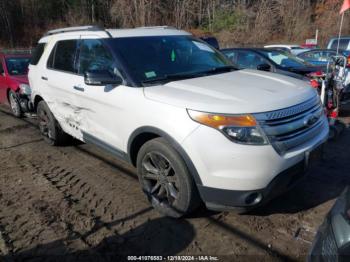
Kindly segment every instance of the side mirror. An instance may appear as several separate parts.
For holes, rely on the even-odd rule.
[[[123,82],[122,78],[118,76],[111,74],[109,71],[105,70],[90,70],[92,71],[87,71],[84,75],[84,80],[86,85],[101,86],[109,85],[116,86],[122,84]]]
[[[271,71],[271,66],[268,64],[261,64],[257,66],[257,70],[266,71]]]

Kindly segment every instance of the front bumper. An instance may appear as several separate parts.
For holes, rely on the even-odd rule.
[[[204,126],[200,126],[189,136],[183,141],[182,146],[190,157],[200,177],[201,183],[198,187],[201,198],[206,204],[209,209],[221,210],[228,209],[232,207],[251,208],[266,202],[272,198],[280,194],[288,189],[304,175],[305,163],[309,153],[322,145],[328,139],[328,124],[326,118],[324,118],[324,127],[320,133],[315,137],[302,145],[283,155],[278,154],[274,148],[270,145],[260,146],[255,146],[241,145],[230,141],[225,136],[215,129]]]
[[[302,161],[282,172],[271,181],[266,188],[255,190],[247,190],[243,191],[219,189],[202,186],[198,186],[200,194],[208,209],[221,211],[233,209],[242,211],[246,211],[254,207],[262,205],[270,200],[286,191],[297,183],[305,176],[306,166],[305,161]]]

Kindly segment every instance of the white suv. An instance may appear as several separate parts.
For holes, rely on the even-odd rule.
[[[328,134],[328,125],[318,95],[306,82],[280,75],[252,70],[236,70],[223,55],[205,43],[186,32],[167,27],[108,30],[88,26],[50,31],[40,40],[30,65],[29,78],[33,90],[32,101],[37,111],[41,133],[51,145],[59,145],[71,136],[87,143],[92,143],[129,162],[137,168],[139,179],[143,190],[154,207],[162,213],[174,217],[179,217],[193,210],[203,201],[209,209],[221,210],[232,208],[248,209],[262,204],[288,188],[301,177],[312,153],[326,141]]]

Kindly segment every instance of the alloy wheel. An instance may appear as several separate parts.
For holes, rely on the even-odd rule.
[[[177,175],[173,167],[170,162],[165,156],[158,152],[150,152],[142,159],[142,177],[144,181],[146,193],[151,197],[153,201],[160,203],[166,204],[170,206],[178,199],[179,195],[179,185]]]
[[[44,110],[39,110],[38,114],[39,122],[39,128],[41,132],[45,137],[52,138],[50,127],[50,118],[48,116],[46,111]]]
[[[20,115],[20,106],[18,102],[18,100],[15,94],[11,92],[10,91],[9,97],[10,105],[12,110],[15,116]]]

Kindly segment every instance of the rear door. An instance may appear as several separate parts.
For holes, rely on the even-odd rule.
[[[63,39],[58,41],[52,50],[47,63],[46,68],[43,72],[40,79],[43,87],[41,92],[46,95],[44,98],[53,113],[65,131],[78,138],[81,138],[80,134],[81,116],[81,111],[78,105],[76,94],[77,94],[77,86],[75,85],[78,81],[79,77],[77,70],[76,61],[79,44],[79,39]]]

